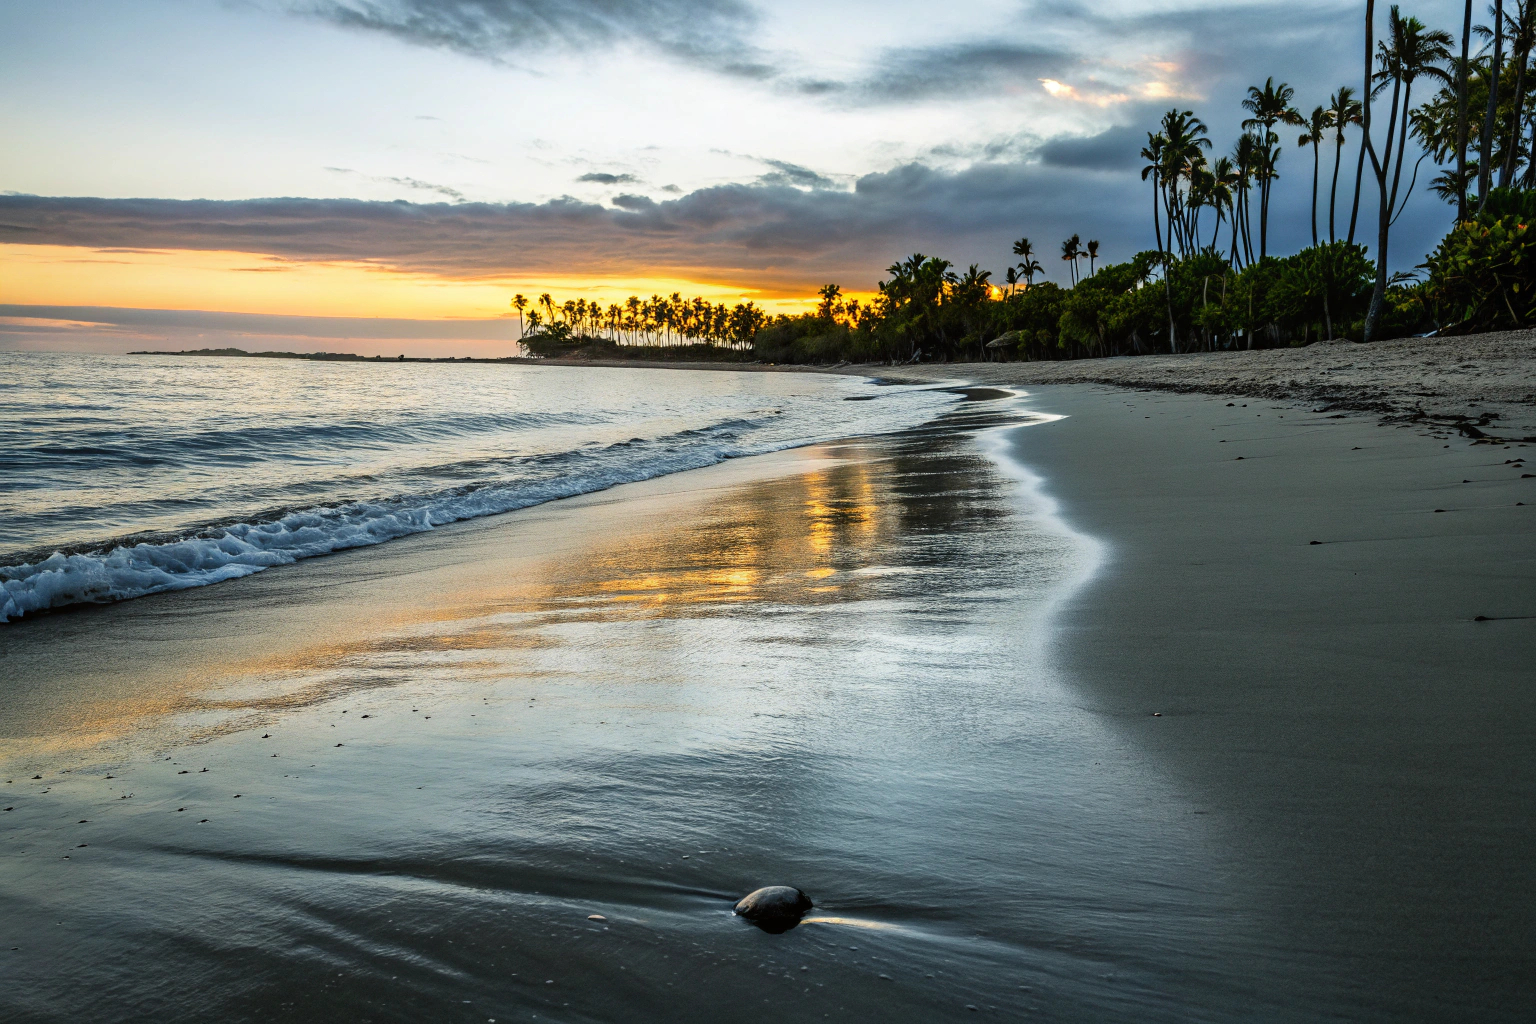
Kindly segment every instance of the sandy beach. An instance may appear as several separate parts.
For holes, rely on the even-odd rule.
[[[6,684],[3,846],[5,1017],[28,1021],[75,1020],[107,1002],[114,1020],[280,1019],[603,1020],[1041,1019],[1062,1020],[1521,1020],[1533,994],[1531,952],[1532,653],[1536,653],[1536,487],[1524,442],[1470,438],[1430,423],[1292,402],[1063,383],[986,392],[919,429],[728,462],[300,563],[214,586],[26,619],[0,629]],[[809,921],[784,935],[763,934],[728,913],[745,891],[776,882],[802,886],[817,903]],[[905,377],[1022,386],[1037,366],[1009,364],[904,369]]]

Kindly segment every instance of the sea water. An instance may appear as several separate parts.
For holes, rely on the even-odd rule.
[[[463,363],[319,362],[281,359],[0,353],[0,621],[76,603],[112,601],[214,583],[309,557],[383,542],[456,522],[721,462],[857,433],[876,434],[920,423],[958,399],[954,394],[921,387],[880,388],[863,378],[781,373],[715,373]]]

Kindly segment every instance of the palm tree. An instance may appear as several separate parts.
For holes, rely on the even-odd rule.
[[[1467,118],[1469,66],[1468,62],[1470,37],[1472,33],[1472,12],[1473,0],[1465,0],[1464,20],[1460,60],[1457,67],[1456,199],[1458,223],[1467,220],[1467,194],[1466,189],[1467,177],[1466,154],[1468,130]]]
[[[1327,129],[1331,127],[1328,110],[1321,106],[1316,106],[1306,122],[1306,130],[1299,136],[1298,147],[1312,146],[1314,153],[1314,172],[1312,192],[1311,222],[1312,240],[1313,247],[1318,244],[1317,224],[1317,196],[1320,171],[1320,146],[1325,136]]]
[[[1440,65],[1450,62],[1452,37],[1442,30],[1430,30],[1414,17],[1403,18],[1395,4],[1389,11],[1388,40],[1378,45],[1379,69],[1373,77],[1373,96],[1391,86],[1392,92],[1385,148],[1380,159],[1366,136],[1380,197],[1379,205],[1376,283],[1364,327],[1364,341],[1373,340],[1387,283],[1387,253],[1390,227],[1400,213],[1397,203],[1409,129],[1412,87],[1417,78],[1430,77],[1449,85],[1452,76]],[[1374,5],[1373,0],[1368,0],[1368,19]]]
[[[1012,295],[1020,279],[1020,276],[1015,266],[1010,266],[1006,268],[1004,279],[1008,287],[1009,294]]]
[[[1503,0],[1495,0],[1494,22],[1494,46],[1488,86],[1488,97],[1481,140],[1478,181],[1479,214],[1486,202],[1491,176],[1492,146],[1500,80],[1502,76],[1503,60],[1502,52],[1504,19],[1503,10]]]
[[[1531,47],[1532,13],[1536,8],[1529,0],[1516,0],[1517,17],[1508,20],[1516,68],[1515,94],[1510,116],[1509,143],[1505,151],[1505,159],[1500,171],[1499,187],[1507,189],[1512,178],[1520,150],[1521,120],[1524,112],[1525,86],[1525,70]]]
[[[1086,247],[1086,255],[1090,263],[1090,276],[1094,276],[1095,272],[1094,267],[1094,263],[1097,257],[1100,245],[1099,240],[1088,240]]]
[[[1202,150],[1210,146],[1206,125],[1190,111],[1173,109],[1165,113],[1162,120],[1162,164],[1159,174],[1164,193],[1165,213],[1169,229],[1169,250],[1177,243],[1181,256],[1188,256],[1192,247],[1190,214],[1179,186],[1181,181],[1193,182],[1197,170],[1205,164]]]
[[[511,302],[512,306],[517,309],[519,320],[519,335],[520,339],[525,336],[524,317],[524,310],[528,304],[528,300],[521,294],[516,294]]]
[[[1260,129],[1259,145],[1266,150],[1269,157],[1264,168],[1265,174],[1260,180],[1261,192],[1260,227],[1260,261],[1267,257],[1267,217],[1272,180],[1278,176],[1275,165],[1278,152],[1271,150],[1279,141],[1272,130],[1277,123],[1300,126],[1305,123],[1298,112],[1290,105],[1295,90],[1285,83],[1275,84],[1272,77],[1268,77],[1263,87],[1251,86],[1241,105],[1253,115],[1241,122],[1244,129]]]
[[[1330,125],[1333,129],[1336,148],[1329,203],[1329,243],[1335,242],[1335,218],[1336,194],[1342,148],[1345,140],[1345,130],[1347,126],[1361,124],[1361,103],[1353,98],[1355,92],[1351,86],[1342,86],[1330,99],[1328,114]]]
[[[1072,285],[1075,287],[1077,280],[1076,268],[1078,260],[1081,256],[1081,245],[1080,236],[1074,233],[1071,237],[1063,242],[1061,249],[1062,253],[1061,260],[1069,262]]]
[[[1153,191],[1153,207],[1155,236],[1160,257],[1164,254],[1159,212],[1161,191],[1160,186],[1160,172],[1166,140],[1160,135],[1151,132],[1147,133],[1148,145],[1141,150],[1140,157],[1148,162],[1141,170],[1141,177],[1143,181],[1151,179]]]
[[[1018,270],[1026,282],[1026,288],[1032,284],[1034,275],[1043,271],[1043,267],[1034,257],[1034,250],[1027,236],[1014,243],[1013,254],[1022,258],[1017,265]]]
[[[1237,195],[1234,213],[1233,262],[1248,266],[1253,262],[1250,194],[1255,175],[1255,139],[1253,135],[1245,132],[1239,136],[1234,145],[1232,160],[1235,166]],[[1241,251],[1238,246],[1240,237],[1242,245]]]
[[[1237,181],[1237,172],[1232,159],[1227,156],[1219,156],[1212,164],[1210,170],[1210,203],[1217,213],[1217,224],[1212,236],[1211,249],[1214,253],[1221,225],[1233,211],[1234,192]]]

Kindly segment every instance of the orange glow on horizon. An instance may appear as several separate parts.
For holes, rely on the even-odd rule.
[[[306,262],[257,253],[179,250],[115,250],[49,245],[0,244],[0,303],[28,305],[97,306],[151,309],[189,309],[237,313],[444,320],[498,318],[517,319],[509,303],[515,292],[532,299],[549,292],[557,302],[581,298],[606,304],[621,303],[629,296],[682,295],[731,305],[748,300],[772,313],[801,313],[816,307],[815,295],[786,296],[736,285],[700,282],[666,276],[607,278],[578,275],[461,279],[398,270],[365,262]]]

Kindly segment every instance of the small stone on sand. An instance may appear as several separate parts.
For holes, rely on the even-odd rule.
[[[738,902],[734,908],[734,913],[750,921],[766,931],[776,934],[786,931],[798,924],[804,913],[814,907],[812,902],[800,889],[790,886],[770,886],[756,890]]]

